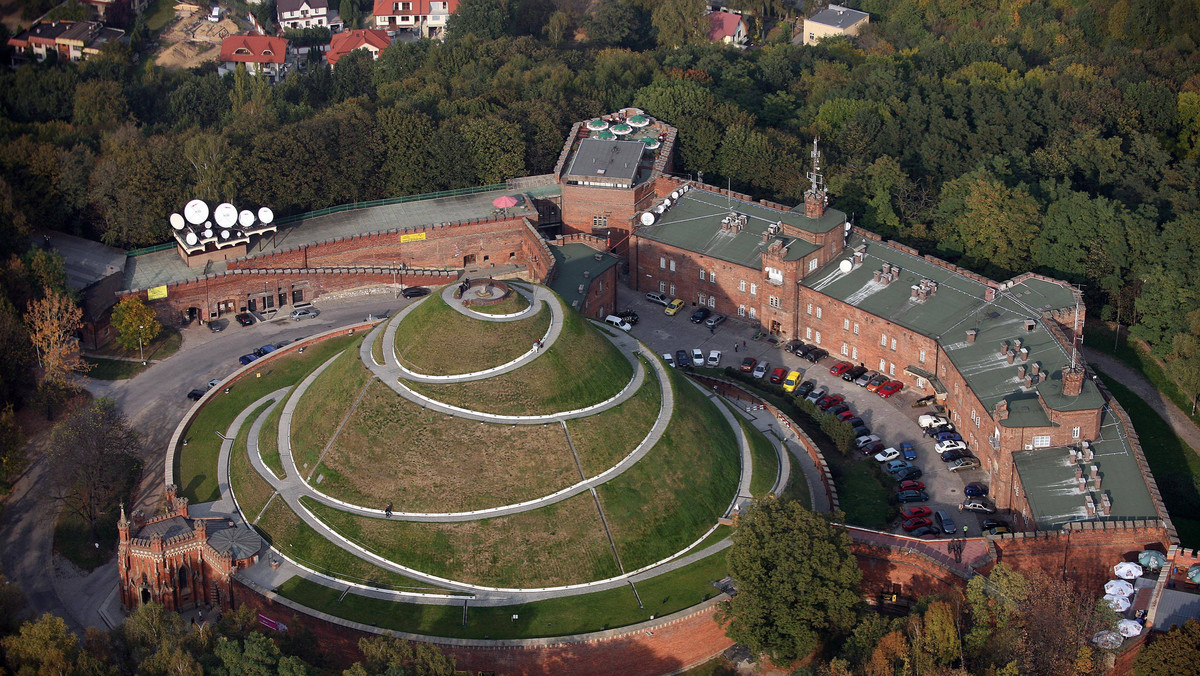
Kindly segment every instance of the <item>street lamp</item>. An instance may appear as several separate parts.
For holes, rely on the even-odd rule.
[[[140,325],[138,337],[139,341],[139,352],[140,360],[143,366],[147,365],[146,364],[143,351],[142,334],[145,328],[144,325]]]

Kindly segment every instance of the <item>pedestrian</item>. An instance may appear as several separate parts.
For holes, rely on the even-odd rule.
[[[388,503],[388,504],[385,509],[385,514],[386,518],[390,518],[392,514],[392,510],[393,506],[392,503]]]
[[[715,328],[714,326],[710,326],[710,334],[715,334]]]
[[[532,350],[533,352],[537,352],[538,348],[538,343],[535,339],[532,344]]]
[[[743,348],[746,348],[746,341],[743,340],[742,345]]]
[[[538,349],[539,351],[544,348],[544,339],[539,339],[538,342]]]
[[[968,529],[968,525],[964,523],[963,528],[963,534],[965,538],[967,535]]]
[[[735,345],[735,353],[738,352],[739,348],[739,347],[736,342]]]

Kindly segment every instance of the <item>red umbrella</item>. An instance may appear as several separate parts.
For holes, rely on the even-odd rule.
[[[493,205],[498,208],[505,209],[515,206],[519,201],[513,196],[505,195],[506,196],[501,196],[493,200]]]

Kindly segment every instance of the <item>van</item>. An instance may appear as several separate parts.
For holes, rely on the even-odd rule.
[[[670,304],[671,299],[667,296],[659,292],[648,292],[646,295],[647,300],[653,303],[659,304],[665,307]]]
[[[632,327],[629,323],[623,320],[622,318],[615,315],[609,315],[605,317],[604,322],[625,331],[630,331]]]

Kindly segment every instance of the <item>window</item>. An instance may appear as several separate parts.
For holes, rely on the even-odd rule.
[[[811,303],[810,302],[807,306],[806,310],[806,314],[811,315],[813,314],[813,307]]]
[[[886,360],[882,359],[880,361],[879,371],[882,372],[886,370]]]
[[[673,298],[676,294],[676,286],[672,283],[669,288],[670,288],[670,294]]]
[[[754,307],[750,307],[752,308],[749,308],[749,318],[752,319],[756,319],[757,315],[756,310]]]
[[[676,269],[676,265],[674,260],[670,260],[669,263],[669,270],[674,273]]]
[[[843,330],[849,330],[850,326],[850,321],[848,318],[843,320]]]
[[[853,326],[853,331],[854,335],[859,335],[860,331],[860,328],[858,323],[854,323]]]
[[[661,281],[660,280],[658,289],[660,293],[665,293],[666,291],[666,285],[665,281]]]
[[[822,315],[822,308],[817,306],[816,311],[816,317],[817,319],[821,319]]]
[[[981,425],[982,418],[981,417],[976,419],[975,424],[976,424],[976,428],[979,429]]]
[[[744,305],[739,305],[738,310],[738,316],[743,318],[746,314],[746,309]]]
[[[666,261],[665,257],[660,257],[660,269],[665,269],[666,267]]]
[[[716,278],[715,271],[710,271],[709,274],[709,281],[712,283],[716,283]]]
[[[807,327],[809,328],[806,328],[806,340],[811,340],[812,338],[812,331],[811,327]]]
[[[895,366],[894,362],[889,364],[889,369],[888,371],[890,376],[895,376]]]
[[[1034,436],[1032,440],[1032,445],[1036,448],[1045,448],[1051,446],[1051,438],[1048,434],[1044,436]]]
[[[922,349],[919,352],[919,362],[923,364],[925,363],[926,359],[926,350]]]
[[[1081,433],[1081,428],[1077,426],[1072,428],[1072,439],[1076,440],[1080,439]]]
[[[882,334],[881,335],[881,341],[880,345],[883,347],[887,347],[887,339],[886,335]]]
[[[700,306],[704,306],[706,303],[706,295],[703,293],[698,293],[698,301]]]
[[[751,296],[756,295],[756,291],[757,285],[751,282],[750,287],[750,292]]]
[[[819,345],[821,344],[821,335],[820,331],[816,331],[818,332],[815,332],[815,343]]]
[[[745,292],[746,290],[746,284],[745,280],[740,280],[739,283],[739,291],[741,292]]]
[[[856,345],[855,347],[852,347],[852,359],[857,360],[858,358],[858,353]]]
[[[918,377],[917,380],[917,386],[922,389],[925,388],[925,380],[922,378]]]
[[[890,346],[892,351],[895,351],[897,348],[897,342],[896,338],[892,338],[891,340],[891,344]]]
[[[814,258],[809,261],[808,272],[812,272],[816,270],[818,262],[816,258]]]
[[[781,308],[781,302],[779,298],[774,296],[769,296],[769,305],[774,308]]]
[[[593,216],[593,228],[607,228],[607,216]]]
[[[705,281],[706,279],[706,272],[704,269],[700,269],[699,272],[699,277],[701,281]]]
[[[970,416],[972,421],[978,420],[977,419],[977,414],[976,410],[972,409],[971,414]]]
[[[708,301],[708,307],[711,308],[715,308],[715,296],[711,295],[710,294]]]
[[[844,343],[843,342],[841,348],[840,353],[844,356],[848,356],[849,352],[848,344]]]

